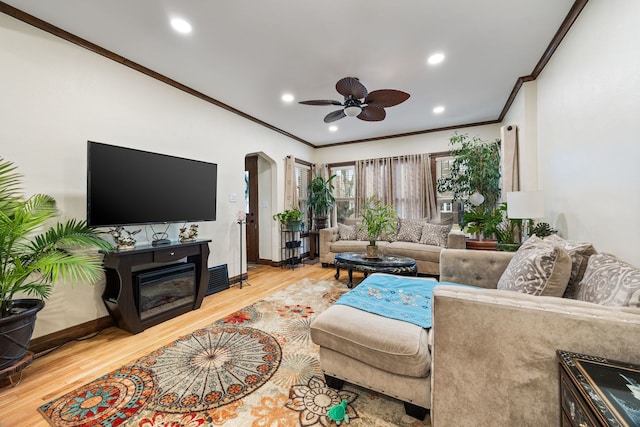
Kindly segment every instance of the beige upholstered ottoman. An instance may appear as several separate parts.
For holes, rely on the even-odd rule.
[[[315,318],[311,325],[312,340],[320,347],[320,362],[327,384],[334,388],[341,388],[344,381],[364,387],[398,399],[404,402],[406,414],[421,419],[425,417],[430,407],[430,378],[431,356],[429,345],[430,330],[408,322],[388,318],[352,307],[335,304]]]

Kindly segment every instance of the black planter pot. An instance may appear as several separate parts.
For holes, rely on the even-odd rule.
[[[12,312],[8,317],[0,317],[0,371],[15,364],[21,360],[27,352],[30,340],[33,333],[37,313],[44,307],[44,301],[37,299],[18,299],[13,301]]]
[[[328,227],[328,217],[324,216],[325,217],[315,217],[313,218],[315,231],[316,230],[318,230],[323,229]]]

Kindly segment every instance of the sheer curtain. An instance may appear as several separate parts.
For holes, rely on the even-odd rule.
[[[356,212],[359,212],[363,200],[374,195],[381,199],[383,203],[393,205],[400,218],[433,218],[436,214],[437,210],[431,172],[431,166],[428,154],[413,154],[384,158],[360,160],[355,162],[356,186]]]
[[[298,197],[296,189],[295,160],[293,156],[290,155],[285,158],[285,190],[284,194],[285,200],[284,208],[289,209],[293,207],[298,206]]]

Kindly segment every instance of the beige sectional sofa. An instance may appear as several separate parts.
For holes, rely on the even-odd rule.
[[[398,326],[398,321],[334,305],[318,316],[311,325],[312,337],[320,347],[320,366],[330,382],[337,385],[344,380],[396,397],[409,403],[408,411],[414,406],[430,409],[432,426],[547,426],[560,425],[559,374],[556,350],[563,350],[640,364],[640,270],[609,255],[587,250],[573,250],[569,244],[566,251],[558,249],[553,268],[546,273],[557,276],[529,294],[511,289],[504,279],[514,280],[508,273],[522,256],[507,252],[442,249],[440,259],[440,281],[472,285],[483,289],[439,285],[434,289],[432,304],[433,328],[423,331]],[[404,373],[389,367],[388,356],[414,351],[423,354],[411,356],[421,364]],[[355,348],[364,346],[377,347],[381,360],[370,360],[342,350],[350,340],[356,343]],[[576,299],[556,296],[545,296],[545,292],[565,294],[556,287],[558,277],[576,285]],[[393,331],[401,331],[412,340],[395,349],[389,347],[388,337],[399,336]],[[367,324],[367,331],[361,335],[352,332],[354,327]],[[335,328],[331,326],[336,318],[342,326]],[[375,335],[380,335],[380,344],[371,340]]]
[[[451,231],[449,226],[444,239],[440,239],[440,244],[421,243],[421,241],[429,241],[434,243],[438,240],[423,238],[423,233],[418,232],[417,234],[409,232],[402,234],[408,227],[403,228],[402,219],[397,233],[389,237],[389,241],[379,241],[375,243],[381,248],[381,252],[386,255],[405,256],[416,260],[419,274],[439,275],[439,262],[441,250],[446,247],[464,249],[466,245],[464,233],[457,231]],[[342,223],[340,225],[319,230],[319,257],[323,267],[334,263],[335,255],[339,253],[352,252],[365,253],[369,241],[362,235],[347,240],[341,233]],[[433,223],[424,220],[420,223],[427,224],[427,228],[444,230],[447,228],[441,224]],[[357,227],[358,219],[345,219],[345,226]],[[405,236],[398,240],[398,235]],[[405,220],[405,226],[409,220]],[[410,220],[415,223],[419,221]]]

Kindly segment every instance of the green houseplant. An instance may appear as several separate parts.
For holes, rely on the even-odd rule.
[[[12,162],[0,158],[0,370],[17,362],[25,355],[33,330],[36,313],[45,306],[43,301],[49,297],[55,283],[60,279],[94,282],[100,277],[102,266],[100,258],[91,254],[77,252],[73,249],[93,247],[108,250],[112,248],[111,244],[100,237],[98,231],[88,228],[85,221],[68,220],[64,223],[50,224],[58,214],[54,198],[40,193],[26,199],[20,192],[21,176]],[[17,293],[37,297],[32,299],[14,299]]]
[[[384,205],[380,199],[375,196],[373,196],[365,200],[361,209],[361,222],[358,228],[358,232],[366,232],[369,243],[367,247],[367,257],[374,258],[378,258],[378,247],[375,242],[382,237],[395,231],[397,227],[397,214],[394,208],[390,205]]]
[[[539,222],[532,227],[531,231],[531,235],[535,235],[538,237],[542,238],[547,237],[558,232],[554,229],[546,222]]]
[[[308,205],[312,212],[315,229],[319,229],[326,228],[330,209],[335,205],[335,198],[333,194],[334,186],[332,181],[336,176],[335,174],[326,179],[319,175],[313,178],[309,183],[307,189]]]
[[[477,137],[470,138],[467,134],[455,134],[450,139],[450,145],[453,147],[450,152],[454,159],[451,165],[450,175],[437,180],[436,185],[438,193],[452,192],[453,201],[460,201],[469,206],[469,197],[476,192],[482,195],[484,199],[483,205],[485,209],[492,212],[496,210],[501,195],[500,178],[500,153],[499,140],[491,141],[484,141]]]
[[[502,213],[498,210],[491,210],[482,206],[477,206],[469,209],[464,212],[463,217],[462,228],[467,230],[469,233],[477,235],[479,240],[484,240],[485,237],[488,238],[495,236],[499,226],[503,220]]]
[[[279,222],[282,226],[294,231],[299,231],[300,225],[302,218],[302,211],[297,207],[292,207],[291,209],[287,209],[281,212],[276,213],[273,217],[273,219]]]
[[[485,141],[477,137],[470,138],[467,134],[461,134],[455,133],[450,139],[451,150],[450,154],[454,158],[451,164],[450,174],[437,180],[436,185],[437,191],[441,193],[451,193],[453,202],[459,201],[463,204],[464,210],[462,228],[466,228],[472,234],[476,234],[479,240],[495,237],[498,225],[502,222],[502,215],[497,208],[501,196],[500,177],[500,153],[499,140]]]
[[[500,204],[498,209],[502,215],[503,219],[496,229],[495,233],[497,240],[497,250],[503,251],[514,252],[520,247],[520,231],[522,228],[522,219],[512,219],[507,217],[507,203],[504,202]]]

